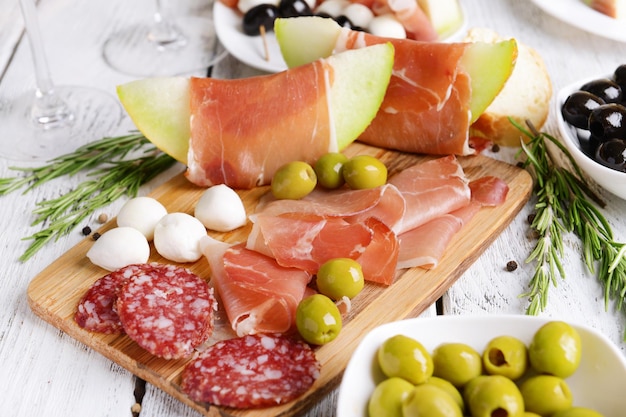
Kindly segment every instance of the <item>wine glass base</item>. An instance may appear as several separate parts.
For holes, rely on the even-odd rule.
[[[64,101],[73,114],[73,119],[66,123],[56,123],[51,126],[45,126],[37,123],[32,119],[31,112],[35,98],[35,92],[31,91],[10,102],[4,103],[0,108],[0,157],[14,161],[27,162],[47,161],[74,151],[79,147],[98,139],[108,136],[118,127],[123,115],[121,107],[116,98],[105,92],[87,87],[71,86],[58,86],[53,90],[59,98]]]
[[[220,47],[212,20],[207,18],[192,16],[186,16],[173,20],[173,26],[180,33],[180,38],[174,39],[169,42],[158,40],[154,33],[155,24],[139,24],[115,33],[104,43],[103,54],[105,60],[112,68],[129,75],[141,77],[183,75],[205,70],[216,63],[227,55],[227,51]]]

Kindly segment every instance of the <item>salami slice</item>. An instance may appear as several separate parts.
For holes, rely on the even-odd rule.
[[[300,396],[310,388],[319,375],[320,366],[312,349],[304,342],[282,335],[255,334],[221,341],[211,346],[187,365],[182,375],[182,389],[194,401],[235,408],[256,408],[286,403]]]
[[[166,359],[176,359],[188,356],[212,334],[214,323],[214,312],[217,308],[217,303],[214,297],[212,288],[202,279],[187,269],[172,265],[156,264],[152,263],[150,267],[130,276],[119,291],[116,306],[120,320],[127,335],[150,353]]]
[[[115,307],[118,291],[130,276],[142,270],[146,270],[152,267],[147,264],[138,264],[134,265],[130,265],[110,273],[95,281],[81,299],[78,304],[74,319],[79,326],[90,331],[109,334],[116,334],[123,333],[123,328]]]

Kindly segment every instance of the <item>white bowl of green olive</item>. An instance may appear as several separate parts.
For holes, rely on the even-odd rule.
[[[347,366],[339,390],[337,417],[373,417],[384,415],[411,417],[418,415],[465,416],[492,415],[496,408],[509,409],[507,415],[522,415],[528,411],[541,415],[567,416],[575,406],[586,413],[569,416],[608,417],[622,415],[626,405],[626,397],[623,392],[626,375],[626,359],[611,341],[595,329],[561,320],[521,315],[499,316],[448,316],[409,319],[385,324],[374,329],[363,338]],[[430,407],[437,407],[442,414],[431,414]],[[481,403],[494,409],[478,410]],[[394,409],[398,414],[384,414]]]

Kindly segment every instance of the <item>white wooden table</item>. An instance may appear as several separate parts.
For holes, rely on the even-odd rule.
[[[54,244],[49,244],[25,264],[17,260],[28,244],[20,239],[33,233],[31,212],[36,201],[56,196],[68,190],[83,178],[79,177],[52,182],[26,195],[16,193],[0,198],[0,246],[2,262],[0,272],[0,417],[54,416],[129,416],[136,401],[134,393],[137,381],[133,375],[35,316],[27,305],[26,290],[29,282],[36,274],[83,238],[79,229]],[[92,86],[114,93],[114,86],[132,79],[107,67],[101,57],[101,46],[111,32],[140,19],[149,19],[154,9],[153,0],[90,0],[40,0],[38,9],[52,75],[56,83]],[[515,0],[463,0],[470,27],[488,27],[505,36],[512,36],[533,47],[544,57],[555,91],[577,79],[611,71],[619,64],[626,63],[626,45],[581,31],[545,14],[531,2]],[[464,315],[493,314],[525,314],[526,300],[518,296],[525,291],[534,267],[524,262],[533,247],[533,241],[528,238],[527,216],[533,211],[531,201],[511,224],[442,298],[443,314]],[[546,316],[571,320],[593,326],[615,341],[625,355],[626,349],[623,339],[626,323],[624,316],[604,309],[602,287],[584,270],[579,254],[579,241],[566,235],[566,279],[552,289]],[[33,68],[17,0],[0,0],[0,102],[34,85]],[[198,413],[148,384],[141,402],[141,416],[177,416],[200,417]],[[620,241],[626,241],[626,202],[600,191],[609,204],[604,212]],[[228,56],[213,71],[214,77],[233,78],[260,73]],[[181,13],[211,14],[207,0],[178,1]],[[334,416],[336,390],[306,415],[312,416]],[[183,169],[179,165],[143,188],[140,194],[145,194]],[[507,149],[492,156],[514,164],[515,150]],[[134,127],[127,118],[112,135],[125,133]],[[0,159],[0,176],[12,175],[9,162]],[[514,272],[506,272],[506,263],[514,259],[520,267]],[[557,134],[553,114],[544,130]],[[113,216],[123,202],[119,200],[107,210]],[[433,308],[424,314],[436,314]]]

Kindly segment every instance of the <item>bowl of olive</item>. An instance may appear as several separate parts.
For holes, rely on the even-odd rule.
[[[622,415],[626,405],[626,398],[623,394],[623,384],[626,379],[626,359],[611,341],[595,329],[561,320],[521,315],[497,316],[448,316],[408,319],[381,325],[366,334],[354,352],[345,370],[339,390],[337,417],[368,417],[387,416],[410,417],[427,415],[448,417],[505,415],[509,416],[604,417]]]
[[[615,69],[613,73],[596,76],[575,82],[561,89],[557,95],[555,105],[558,126],[563,142],[580,168],[599,185],[620,198],[626,199],[626,65],[621,65]]]

